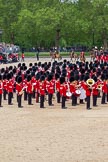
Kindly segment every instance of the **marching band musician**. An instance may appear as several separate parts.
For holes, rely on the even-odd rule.
[[[84,85],[84,88],[86,92],[86,109],[88,110],[92,109],[90,107],[90,99],[92,90],[92,86],[91,88],[87,83]],[[86,75],[84,81],[85,79],[85,83],[89,78],[89,75]]]
[[[99,106],[97,104],[98,90],[97,77],[95,76],[94,75],[93,79],[95,82],[93,86],[92,87],[93,102],[93,106],[95,107]]]
[[[70,80],[70,91],[72,94],[72,106],[76,106],[76,100],[75,89],[76,91],[75,85],[75,81],[73,76],[71,76],[69,82]]]
[[[52,99],[54,92],[54,85],[52,79],[52,74],[49,74],[47,78],[47,84],[48,98],[48,102],[49,106],[54,106],[54,104],[52,104]]]
[[[4,100],[6,100],[7,88],[7,83],[6,74],[4,74],[3,77],[3,96]]]
[[[35,81],[36,85],[35,83],[34,87],[36,95],[35,98],[36,96],[36,103],[40,102],[39,101],[39,84],[40,74],[38,72],[36,75],[36,83]]]
[[[55,86],[57,99],[57,103],[60,103],[60,76],[57,72],[55,75]]]
[[[83,73],[80,77],[80,86],[81,84],[79,91],[80,89],[81,94],[80,95],[80,104],[84,104],[84,101],[86,97],[86,93],[84,89],[85,82],[84,81],[84,76]]]
[[[68,108],[65,106],[66,96],[66,90],[67,90],[65,82],[65,78],[66,77],[62,76],[60,78],[60,94],[62,98],[61,105],[62,110],[63,109],[64,109]]]
[[[18,108],[22,108],[24,106],[21,106],[21,103],[23,91],[22,88],[23,88],[22,81],[22,77],[20,76],[18,76],[16,84],[16,88],[17,96]]]
[[[102,93],[102,97],[101,104],[106,104],[106,100],[105,102],[107,93],[107,87],[106,76],[104,75],[103,74],[101,79],[103,80]]]
[[[3,90],[1,89],[3,89],[2,76],[0,74],[0,107],[4,107],[2,105],[2,96]]]
[[[31,75],[28,75],[27,78],[27,89],[28,101],[28,105],[33,105],[32,102],[32,98],[33,90],[33,86],[31,80]]]
[[[40,108],[46,108],[44,107],[45,93],[45,88],[46,90],[45,83],[45,76],[43,75],[41,75],[39,83],[39,87],[40,101]]]
[[[12,77],[10,73],[7,74],[7,78],[8,82],[7,80],[7,85],[8,99],[8,105],[13,105],[12,101],[13,95],[13,83],[11,79]]]

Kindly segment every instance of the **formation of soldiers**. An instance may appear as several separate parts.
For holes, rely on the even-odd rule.
[[[97,100],[101,92],[101,104],[107,104],[108,100],[108,62],[104,61],[101,63],[100,61],[96,60],[93,62],[81,62],[77,61],[76,63],[71,63],[70,61],[64,60],[59,62],[55,61],[51,63],[52,62],[47,62],[41,63],[43,62],[34,63],[30,63],[28,67],[27,68],[26,63],[20,63],[16,66],[10,66],[5,68],[1,68],[0,71],[0,107],[3,107],[3,100],[9,99],[8,100],[8,105],[10,105],[15,104],[11,101],[13,101],[13,93],[16,93],[17,97],[18,108],[22,108],[23,106],[23,100],[27,101],[29,106],[30,105],[34,105],[32,103],[32,99],[35,98],[36,104],[40,104],[40,108],[45,108],[45,102],[47,102],[45,99],[47,96],[48,100],[48,105],[50,106],[54,106],[53,101],[53,96],[56,94],[55,102],[60,103],[61,103],[61,108],[63,109],[67,109],[66,104],[67,98],[70,99],[73,107],[76,107],[78,104],[78,98],[80,99],[80,103],[79,104],[86,104],[86,109],[90,110],[91,109],[90,104],[90,99],[92,95],[93,105],[94,107],[98,106],[97,104]]]

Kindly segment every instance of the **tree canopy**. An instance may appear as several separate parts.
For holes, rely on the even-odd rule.
[[[108,0],[30,0],[32,1],[26,0],[0,0],[0,27],[3,31],[3,41],[7,42],[14,43],[27,47],[38,46],[46,47],[55,46],[70,46],[78,44],[83,45],[90,46],[88,47],[95,46],[104,46],[106,49],[108,45]]]

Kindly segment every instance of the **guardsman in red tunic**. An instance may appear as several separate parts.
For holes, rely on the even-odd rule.
[[[75,89],[76,91],[74,81],[74,77],[70,77],[70,91],[72,94],[72,106],[76,106],[76,101],[75,103],[76,100]]]
[[[45,76],[43,74],[40,78],[39,84],[39,88],[40,100],[40,108],[46,108],[44,107],[45,93]]]
[[[86,93],[86,109],[88,110],[92,109],[90,107],[90,100],[92,89],[93,88],[86,83],[83,87],[85,89]],[[88,74],[86,77],[85,75],[85,80],[86,82],[89,78]]]
[[[66,92],[67,90],[65,82],[65,77],[62,77],[61,75],[60,80],[60,94],[62,98],[61,104],[61,108],[64,109],[68,108],[65,106],[66,96]]]
[[[40,74],[38,72],[36,75],[36,81],[34,87],[36,95],[36,103],[40,102],[39,101],[39,84]]]
[[[103,74],[102,78],[103,82],[102,91],[102,97],[101,104],[106,104],[106,100],[107,90],[107,83],[106,78]]]
[[[23,82],[24,96],[24,100],[27,101],[27,75],[25,73],[24,77]]]
[[[6,100],[7,90],[7,83],[6,74],[4,74],[3,77],[3,96],[4,100]]]
[[[54,85],[52,80],[52,76],[53,75],[49,74],[47,80],[48,86],[46,85],[47,86],[48,96],[48,102],[49,106],[54,106],[52,103],[52,99],[54,92]]]
[[[0,107],[4,107],[2,105],[2,97],[3,89],[2,76],[0,74]]]
[[[93,77],[93,79],[95,82],[93,86],[92,85],[92,89],[93,101],[93,106],[96,107],[97,107],[97,100],[98,94],[98,90],[97,77],[95,77],[97,76]]]
[[[60,78],[59,74],[56,73],[55,76],[55,86],[57,98],[57,103],[60,103],[61,96],[60,95]]]
[[[27,78],[27,87],[28,101],[28,105],[33,105],[32,102],[32,98],[33,90],[33,86],[31,82],[31,75],[28,75]]]
[[[18,108],[22,108],[23,106],[21,104],[22,97],[23,91],[22,87],[23,89],[22,82],[22,77],[20,75],[17,79],[16,85],[17,99],[18,104]]]
[[[8,99],[8,105],[13,105],[12,101],[13,95],[13,83],[11,79],[11,74],[9,73],[7,74],[7,78],[8,82],[7,80],[7,85]]]

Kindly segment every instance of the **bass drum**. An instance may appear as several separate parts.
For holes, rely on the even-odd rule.
[[[81,92],[80,90],[76,90],[75,93],[76,96],[80,96]]]
[[[66,92],[66,96],[68,97],[71,97],[72,95],[72,93],[70,92]]]

